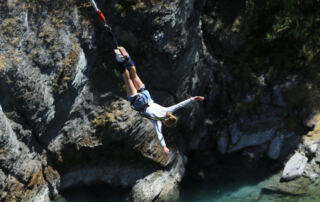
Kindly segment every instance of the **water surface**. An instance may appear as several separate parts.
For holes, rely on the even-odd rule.
[[[265,160],[255,161],[241,155],[232,155],[213,158],[206,155],[198,155],[196,156],[191,156],[186,170],[186,174],[180,186],[180,195],[179,202],[231,202],[244,201],[248,202],[253,201],[315,201],[311,196],[293,196],[271,193],[267,193],[262,190],[266,180],[273,175],[278,172],[281,167],[277,162],[266,159]],[[63,198],[58,201],[60,202],[125,202],[130,201],[130,188],[114,188],[102,183],[93,185],[68,189],[62,193]]]

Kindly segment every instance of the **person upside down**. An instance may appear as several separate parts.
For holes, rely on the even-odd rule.
[[[139,77],[137,73],[135,65],[131,58],[127,52],[124,47],[119,47],[114,50],[116,57],[116,61],[118,65],[119,70],[122,75],[125,85],[127,96],[132,108],[137,111],[139,111],[142,116],[149,119],[153,125],[155,129],[158,139],[165,153],[169,155],[169,150],[166,145],[162,132],[162,124],[169,127],[176,125],[178,119],[172,113],[194,101],[203,101],[205,97],[199,96],[192,97],[175,105],[168,107],[164,107],[154,102],[151,97],[149,92]]]

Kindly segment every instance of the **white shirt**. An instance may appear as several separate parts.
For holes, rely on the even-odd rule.
[[[167,112],[171,112],[172,113],[181,108],[184,107],[193,101],[195,100],[192,98],[190,98],[177,104],[169,107],[164,107],[156,103],[152,100],[153,101],[149,102],[149,107],[146,108],[142,113],[148,116],[153,117],[165,117]],[[153,124],[158,138],[162,147],[166,146],[166,144],[163,137],[162,130],[162,123],[161,121],[151,120],[149,119],[152,123]]]

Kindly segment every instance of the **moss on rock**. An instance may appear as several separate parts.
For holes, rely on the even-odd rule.
[[[4,71],[6,68],[6,57],[5,56],[1,54],[0,57],[0,73]]]
[[[4,34],[8,36],[12,36],[14,33],[16,29],[16,27],[18,23],[17,19],[15,18],[7,18],[3,20],[0,26],[1,29]]]

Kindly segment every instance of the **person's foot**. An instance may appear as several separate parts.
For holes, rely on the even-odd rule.
[[[119,48],[118,48],[114,50],[116,56],[116,60],[119,72],[122,74],[125,72],[126,68],[125,64],[124,66],[125,57],[122,53]]]
[[[114,50],[114,51],[116,55],[116,60],[119,67],[119,70],[122,74],[126,69],[130,70],[130,67],[135,66],[135,65],[130,56],[127,52],[123,47],[118,47],[118,48]]]
[[[117,47],[117,51],[118,49],[120,53],[123,57],[129,57],[129,55],[127,51],[126,51],[124,47]]]

